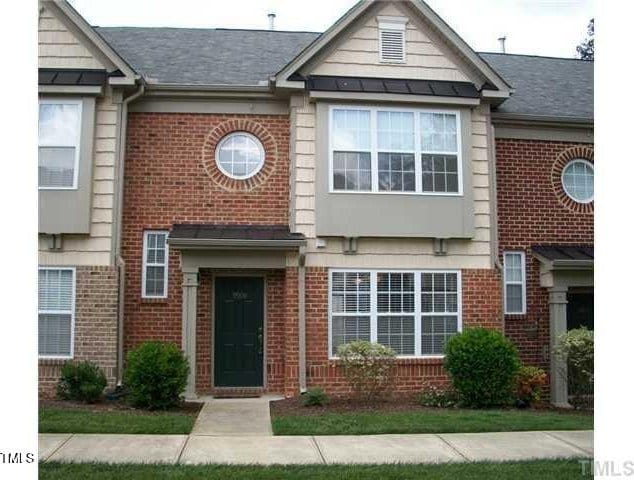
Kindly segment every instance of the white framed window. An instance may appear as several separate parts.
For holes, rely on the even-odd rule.
[[[75,269],[66,267],[40,267],[38,271],[38,353],[40,358],[50,358],[69,359],[73,357],[74,345],[75,288]]]
[[[382,63],[405,63],[406,59],[406,24],[408,19],[404,17],[393,17],[381,16],[377,18],[379,36],[378,40],[379,46],[379,61]]]
[[[144,231],[143,248],[142,285],[142,298],[166,298],[168,290],[168,270],[169,254],[167,241],[168,231]]]
[[[354,340],[365,340],[379,343],[390,347],[401,357],[442,357],[447,338],[462,330],[461,271],[411,270],[400,271],[382,270],[348,270],[332,269],[329,274],[329,357],[335,357],[339,346]]]
[[[447,195],[459,196],[463,194],[462,177],[462,157],[460,127],[460,112],[456,110],[413,109],[382,107],[334,106],[330,106],[330,128],[329,143],[330,161],[329,192],[334,193],[371,193],[394,194]]]
[[[524,252],[504,252],[504,294],[505,314],[526,314],[526,285],[525,256]]]
[[[265,153],[263,145],[258,138],[251,134],[246,132],[234,132],[221,139],[216,148],[216,162],[219,169],[226,175],[231,178],[239,180],[244,180],[254,176],[262,169],[265,159]]]
[[[77,189],[80,148],[82,103],[80,100],[58,99],[40,99],[39,104],[38,147],[38,184],[40,189],[53,189],[64,190]]]
[[[565,192],[573,201],[580,203],[589,203],[593,201],[594,195],[594,168],[592,163],[584,159],[573,159],[563,169],[561,181]]]

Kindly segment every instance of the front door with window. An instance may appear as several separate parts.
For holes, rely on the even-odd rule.
[[[263,358],[264,282],[262,278],[250,277],[215,277],[215,322],[214,383],[216,387],[255,387],[263,385]]]

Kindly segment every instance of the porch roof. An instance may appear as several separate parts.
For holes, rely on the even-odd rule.
[[[594,263],[594,250],[592,246],[551,245],[538,245],[532,247],[532,251],[541,262],[552,269],[581,268],[592,268]]]
[[[174,224],[168,238],[168,243],[175,248],[202,249],[255,249],[259,250],[278,249],[284,250],[297,249],[307,243],[303,234],[290,232],[289,226],[283,225],[236,225],[214,224]]]

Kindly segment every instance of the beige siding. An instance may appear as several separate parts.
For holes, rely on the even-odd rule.
[[[341,238],[327,238],[325,248],[317,248],[315,244],[315,177],[316,159],[314,142],[316,121],[316,111],[315,104],[300,96],[292,98],[292,124],[295,134],[295,154],[293,159],[295,171],[295,199],[291,213],[297,230],[308,237],[307,256],[307,265],[314,266],[373,268],[491,268],[491,257],[490,176],[490,156],[487,138],[487,107],[478,107],[472,111],[471,140],[471,157],[473,176],[475,227],[474,238],[465,240],[451,239],[448,243],[448,254],[444,256],[434,256],[432,239],[405,239],[361,238],[358,243],[358,250],[356,255],[343,255],[343,247]]]
[[[64,235],[63,240],[63,251],[59,252],[48,251],[48,239],[40,236],[40,249],[39,260],[41,265],[108,265],[112,263],[111,259],[113,224],[115,161],[117,107],[112,101],[112,96],[108,95],[97,100],[96,111],[96,124],[94,150],[93,184],[90,235]]]
[[[39,55],[39,68],[88,68],[99,69],[104,67],[93,55],[67,28],[64,24],[44,7],[39,17],[38,39]]]
[[[386,77],[456,81],[468,81],[469,79],[451,59],[447,57],[439,47],[435,45],[426,32],[422,30],[419,22],[410,20],[407,25],[406,36],[406,64],[383,64],[379,62],[378,39],[379,31],[376,17],[380,15],[393,16],[407,16],[409,10],[399,8],[393,4],[388,4],[367,19],[364,23],[353,28],[346,38],[341,42],[316,66],[310,72],[316,75],[343,75],[373,77]]]

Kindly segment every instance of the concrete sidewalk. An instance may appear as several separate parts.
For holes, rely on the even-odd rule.
[[[185,435],[55,434],[39,434],[39,461],[51,462],[152,463],[177,464],[348,464],[431,463],[522,460],[560,458],[585,458],[593,456],[593,431],[550,431],[546,432],[513,432],[491,433],[342,436],[235,436]]]

